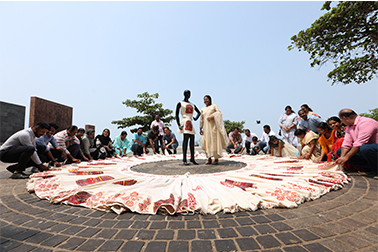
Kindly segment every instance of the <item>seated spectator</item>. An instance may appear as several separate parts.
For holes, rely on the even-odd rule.
[[[142,152],[144,154],[148,154],[149,150],[146,147],[146,140],[143,134],[143,128],[139,127],[137,133],[134,134],[132,139],[133,145],[132,143],[131,150],[133,151],[133,155],[136,156],[136,155],[141,156]]]
[[[319,136],[312,131],[307,132],[306,130],[302,129],[298,129],[295,131],[295,135],[300,138],[300,142],[302,147],[300,154],[298,157],[300,159],[305,159],[314,161],[318,161],[320,160],[321,150],[320,143],[319,145],[318,140]]]
[[[269,154],[270,154],[270,149],[269,144],[270,136],[276,136],[276,135],[271,129],[269,125],[264,125],[263,128],[264,131],[262,135],[261,140],[258,144],[261,150],[263,150],[264,153]]]
[[[171,154],[172,154],[171,150],[169,149],[173,149],[173,153],[176,154],[177,154],[177,152],[178,142],[177,142],[175,134],[171,132],[169,128],[165,126],[164,130],[164,134],[162,138],[163,142],[163,154],[165,154],[164,152],[166,149],[168,153]]]
[[[250,154],[251,150],[251,143],[253,142],[252,138],[255,137],[257,138],[257,135],[253,133],[251,133],[249,129],[246,129],[245,132],[245,136],[244,136],[242,145],[243,147],[241,151],[241,154],[246,148],[246,153],[249,154]]]
[[[93,129],[88,129],[85,135],[81,138],[80,145],[82,153],[87,157],[89,161],[96,160],[97,160],[99,155],[98,152],[97,148],[96,148],[94,140],[95,130]]]
[[[350,164],[368,171],[370,171],[377,175],[378,169],[377,159],[378,147],[378,122],[373,119],[360,116],[356,114],[353,110],[348,109],[344,109],[339,112],[339,116],[342,122],[348,127],[345,131],[345,138],[341,148],[337,150],[337,155],[340,157],[336,160],[338,164],[342,165],[347,162]]]
[[[117,136],[114,141],[114,147],[117,154],[122,157],[127,156],[127,154],[131,152],[130,146],[130,142],[129,141],[126,137],[127,137],[127,133],[126,131],[122,131],[120,135],[121,136]]]
[[[15,179],[24,179],[30,176],[24,173],[25,169],[35,164],[41,169],[45,171],[50,169],[42,163],[37,154],[35,147],[35,141],[36,137],[43,136],[50,128],[49,124],[45,122],[39,122],[35,126],[17,132],[11,136],[1,145],[0,150],[0,161],[7,163],[17,163],[11,165],[6,168],[12,174],[10,178]]]
[[[327,155],[331,152],[334,141],[334,132],[326,122],[321,122],[317,127],[318,132],[319,130],[320,135],[318,141],[321,147],[321,154],[320,161],[326,161],[327,159]]]
[[[270,138],[269,143],[271,156],[283,157],[287,157],[296,158],[298,150],[293,146],[289,143],[285,143],[283,140],[279,139],[275,136],[270,136]]]
[[[256,145],[250,148],[252,149],[251,155],[265,155],[265,153],[260,149],[259,145]]]
[[[108,129],[104,129],[102,133],[102,135],[97,135],[94,141],[95,143],[95,145],[98,151],[98,159],[102,159],[111,158],[115,155],[117,158],[118,156],[118,155],[115,151],[112,141],[110,137],[110,130]]]
[[[259,143],[257,136],[253,136],[252,138],[252,142],[250,144],[251,151],[251,155],[256,155],[260,153],[258,152],[261,152],[265,154],[260,148]],[[254,151],[257,149],[255,147],[257,146],[258,147],[258,151]]]
[[[296,147],[298,146],[298,139],[294,134],[295,130],[297,129],[298,121],[298,117],[294,112],[291,107],[292,106],[286,106],[285,109],[285,113],[281,115],[279,119],[280,133],[281,136],[283,141],[288,143]]]
[[[299,125],[301,126],[300,128],[305,130],[308,131],[310,130],[317,134],[319,134],[317,127],[320,124],[318,123],[324,122],[323,120],[316,116],[312,115],[307,115],[304,110],[300,110],[299,109],[298,114],[303,120],[300,121]]]
[[[85,129],[81,128],[79,128],[77,133],[76,134],[77,139],[79,139],[79,145],[80,145],[78,157],[76,157],[84,161],[89,161],[89,159],[83,152],[81,148],[82,144],[82,139],[85,134]],[[76,144],[74,141],[72,141],[69,143],[73,145]]]
[[[53,147],[59,150],[60,148],[53,135],[54,135],[59,127],[56,123],[49,123],[50,129],[50,130],[46,132],[43,136],[36,138],[36,145],[37,153],[41,161],[41,162],[45,163],[49,161],[50,159],[50,164],[59,167],[61,166],[59,162],[57,160],[52,154],[49,147],[48,148],[48,143],[51,143]],[[38,172],[43,172],[43,170],[38,167],[33,167],[32,170],[33,173]]]
[[[154,126],[153,129],[148,131],[147,135],[147,139],[146,148],[150,145],[152,149],[154,154],[159,154],[159,145],[158,141],[159,135],[159,128],[158,126]]]
[[[76,136],[76,134],[78,130],[77,126],[73,125],[66,130],[63,130],[55,134],[54,137],[60,148],[55,148],[50,142],[48,145],[52,154],[57,160],[59,162],[63,162],[63,160],[66,164],[75,163],[80,163],[80,160],[78,159],[80,147],[80,141]],[[77,144],[72,145],[68,145],[71,141],[71,140]]]
[[[243,142],[241,134],[239,132],[239,128],[235,126],[234,131],[233,131],[229,133],[229,144],[226,149],[226,150],[228,153],[232,153],[231,149],[235,149],[234,153],[237,154],[241,153],[243,146],[242,147],[242,142]]]

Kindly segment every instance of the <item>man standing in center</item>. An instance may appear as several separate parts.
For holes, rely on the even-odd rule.
[[[164,133],[164,127],[165,127],[164,123],[160,120],[160,116],[158,115],[155,116],[155,121],[152,122],[150,128],[152,130],[154,126],[158,126],[159,127],[158,132],[158,141],[159,145],[162,150],[163,155],[164,153],[163,144],[163,140],[162,140]],[[159,153],[159,149],[155,150]]]

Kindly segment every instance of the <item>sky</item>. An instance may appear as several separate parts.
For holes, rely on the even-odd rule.
[[[0,2],[0,101],[26,106],[25,128],[29,126],[30,97],[35,96],[68,106],[73,107],[73,124],[83,128],[87,124],[95,125],[97,134],[109,127],[112,139],[121,132],[111,121],[137,115],[136,111],[122,104],[126,99],[137,100],[137,94],[145,92],[160,94],[156,101],[175,113],[176,104],[183,99],[183,90],[190,89],[192,94],[190,101],[200,109],[204,107],[203,96],[209,94],[222,112],[224,120],[245,121],[244,127],[261,136],[263,131],[262,126],[268,124],[277,133],[279,129],[278,120],[287,105],[291,105],[296,113],[305,102],[324,119],[336,115],[342,108],[350,108],[361,114],[378,107],[378,78],[364,84],[334,85],[327,81],[327,73],[334,68],[331,63],[320,68],[310,68],[309,53],[296,50],[288,51],[291,37],[306,29],[326,11],[320,11],[323,1],[303,1],[199,2],[70,2]],[[180,141],[183,135],[178,134],[176,122],[172,121],[171,128]],[[199,119],[194,125],[199,140]],[[131,141],[130,129],[125,129],[128,133]]]

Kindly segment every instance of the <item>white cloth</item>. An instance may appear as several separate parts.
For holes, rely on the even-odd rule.
[[[348,178],[342,171],[340,166],[333,162],[320,164],[307,160],[299,160],[266,156],[235,155],[231,157],[225,153],[222,160],[246,163],[248,165],[238,170],[209,174],[191,174],[168,176],[140,173],[132,171],[132,167],[145,163],[169,160],[182,160],[182,155],[170,156],[157,155],[142,157],[135,157],[92,162],[55,168],[46,172],[33,174],[27,183],[28,192],[34,192],[39,198],[48,200],[52,203],[60,203],[86,207],[103,211],[113,211],[119,214],[126,211],[130,211],[145,214],[156,214],[160,210],[166,211],[170,214],[178,213],[189,214],[196,212],[207,214],[214,214],[221,211],[226,212],[234,212],[242,210],[256,210],[260,208],[284,207],[291,208],[296,207],[303,202],[316,199],[330,191],[342,188],[344,184],[348,183]],[[196,154],[196,160],[206,159],[205,154]]]
[[[194,104],[189,102],[182,101],[180,102],[181,104],[180,111],[183,118],[179,125],[183,127],[183,130],[178,129],[177,132],[183,134],[181,133],[188,134],[195,134],[195,132],[192,121],[195,106]]]
[[[281,131],[282,140],[283,140],[288,143],[289,143],[295,147],[297,147],[299,142],[297,137],[294,134],[298,124],[298,116],[294,113],[290,113],[292,114],[288,115],[285,113],[281,115],[278,122],[280,127],[281,127]],[[297,125],[296,126],[292,128],[291,128],[289,132],[286,132],[282,127],[289,127],[293,124]]]
[[[246,135],[244,136],[242,144],[244,148],[245,146],[246,148],[245,143],[247,141],[248,141],[252,144],[250,145],[254,144],[252,143],[252,139],[254,136],[258,138],[257,135],[251,132],[249,137]]]
[[[205,151],[208,158],[213,157],[216,159],[222,157],[222,151],[226,148],[228,143],[228,139],[226,131],[224,125],[222,117],[222,113],[217,105],[213,104],[203,108],[201,110],[200,128],[203,129],[203,134],[200,139],[202,145],[202,149]],[[211,120],[206,120],[211,116],[215,118]]]
[[[267,146],[269,142],[269,136],[276,136],[276,135],[271,129],[269,133],[270,134],[268,134],[264,132],[263,133],[261,138],[261,142],[262,141],[266,142]]]
[[[151,131],[154,126],[158,126],[159,128],[159,136],[163,136],[164,134],[164,129],[165,125],[160,119],[158,123],[155,119],[151,124],[150,129],[151,129]]]

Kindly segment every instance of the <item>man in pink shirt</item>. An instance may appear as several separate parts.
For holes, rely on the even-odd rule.
[[[337,163],[342,165],[346,162],[363,169],[377,173],[378,169],[378,122],[370,118],[363,117],[356,114],[353,110],[348,109],[344,109],[339,112],[339,117],[344,124],[348,126],[345,132],[345,138],[341,148],[336,152],[339,157]]]
[[[155,116],[155,121],[152,122],[150,128],[152,130],[154,126],[158,126],[159,127],[158,142],[159,142],[158,149],[155,151],[159,152],[159,148],[163,149],[162,150],[163,155],[164,153],[163,142],[162,138],[164,134],[164,130],[165,124],[160,120],[160,116],[158,115]]]

